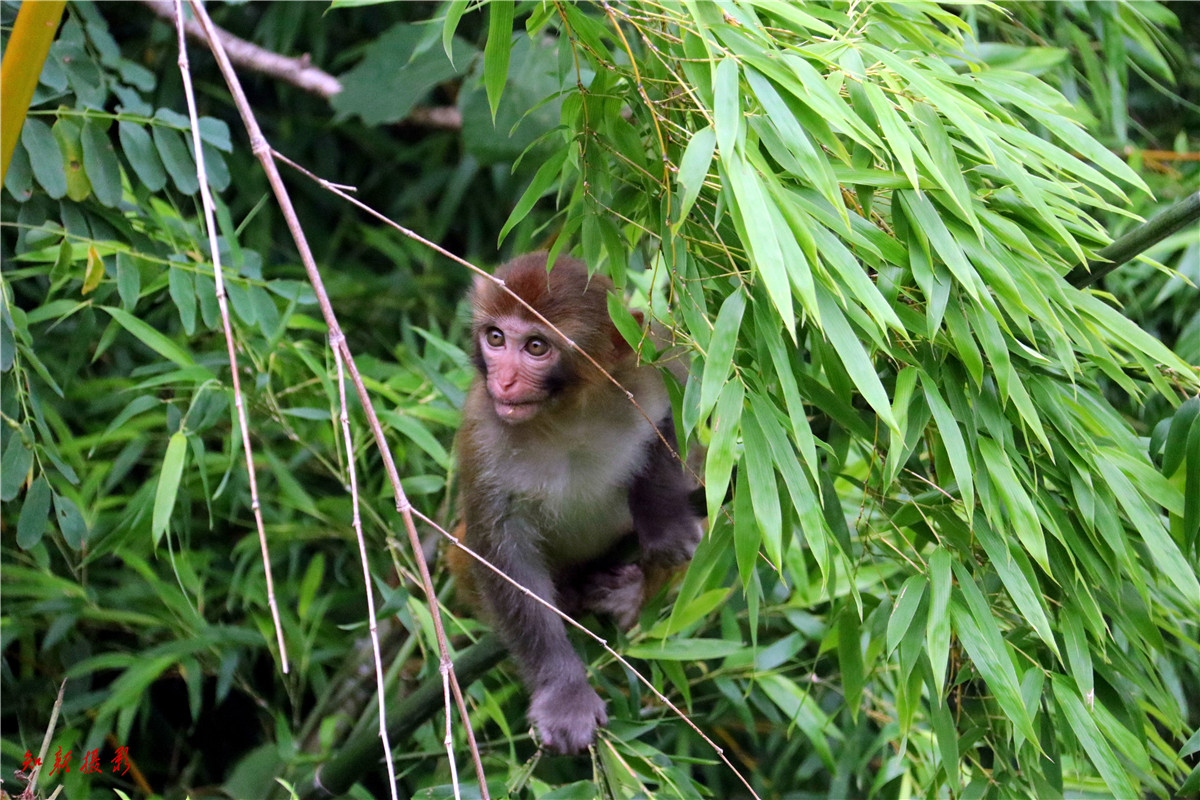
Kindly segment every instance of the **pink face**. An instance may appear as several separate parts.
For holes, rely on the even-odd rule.
[[[536,416],[553,393],[558,383],[560,352],[536,325],[515,317],[504,317],[493,321],[479,331],[479,348],[486,367],[486,387],[497,416],[506,423],[515,424],[525,422]]]

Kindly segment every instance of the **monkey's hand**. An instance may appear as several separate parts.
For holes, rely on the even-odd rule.
[[[579,753],[594,742],[596,728],[607,724],[607,716],[604,702],[587,682],[586,677],[581,674],[577,679],[557,682],[542,687],[534,692],[530,706],[529,717],[537,729],[544,747],[556,752],[566,754]]]
[[[669,520],[659,520],[654,532],[639,532],[641,547],[640,562],[650,567],[671,568],[690,561],[704,533],[704,524],[689,514],[683,514],[676,518]]]

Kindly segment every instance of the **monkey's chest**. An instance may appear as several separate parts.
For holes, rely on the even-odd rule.
[[[631,436],[632,441],[616,446],[612,444],[547,449],[534,447],[513,452],[514,473],[524,476],[517,491],[518,501],[537,522],[544,552],[550,560],[562,563],[585,561],[602,555],[620,538],[633,529],[628,500],[628,488],[641,462],[645,442]]]

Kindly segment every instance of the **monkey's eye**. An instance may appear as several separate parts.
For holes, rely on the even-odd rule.
[[[491,347],[503,347],[505,339],[503,332],[494,327],[489,329],[485,333],[485,342]]]
[[[526,344],[526,350],[531,356],[538,357],[544,356],[550,352],[550,345],[546,340],[539,338],[530,338]]]

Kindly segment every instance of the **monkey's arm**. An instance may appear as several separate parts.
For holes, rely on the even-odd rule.
[[[670,568],[689,561],[703,533],[702,525],[692,506],[691,496],[696,484],[685,471],[679,459],[673,419],[669,413],[658,426],[662,439],[655,435],[649,444],[646,461],[630,486],[629,507],[641,550],[640,564],[647,568]]]
[[[569,641],[563,622],[556,614],[482,565],[474,564],[475,578],[494,625],[514,657],[531,696],[529,717],[537,728],[545,746],[561,753],[579,752],[592,743],[596,728],[607,723],[604,703],[588,682],[585,668]],[[537,546],[537,533],[532,525],[518,517],[510,516],[482,529],[468,522],[467,538],[488,561],[539,597],[551,603],[556,601],[553,579]]]

